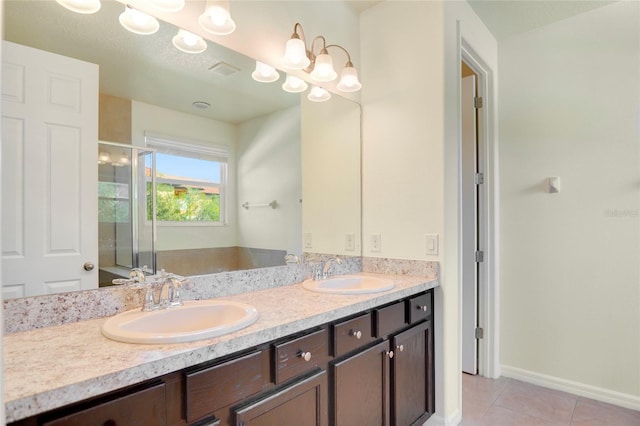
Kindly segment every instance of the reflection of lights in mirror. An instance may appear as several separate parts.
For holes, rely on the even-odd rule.
[[[253,79],[259,82],[264,82],[266,83],[273,82],[279,79],[280,75],[279,74],[274,67],[263,63],[259,61],[256,61],[256,67],[252,75]]]
[[[199,36],[182,29],[179,29],[177,34],[173,37],[172,41],[175,47],[180,50],[186,53],[201,53],[207,49],[207,45],[205,41]]]
[[[119,17],[119,21],[124,28],[136,34],[145,35],[153,34],[159,30],[159,23],[156,18],[129,6],[125,6],[125,10]]]
[[[56,0],[59,4],[68,9],[74,12],[84,14],[90,14],[98,12],[101,8],[101,4],[100,0]]]
[[[233,32],[236,27],[235,23],[230,15],[229,1],[216,1],[208,0],[206,4],[204,13],[200,15],[198,21],[201,27],[208,32],[217,35],[227,35]]]
[[[317,102],[323,102],[328,100],[331,98],[331,94],[325,89],[319,86],[312,86],[312,87],[307,97],[310,101]]]
[[[282,86],[282,89],[288,92],[293,93],[299,93],[304,91],[308,88],[308,84],[303,80],[299,78],[289,74],[288,73],[285,82]]]

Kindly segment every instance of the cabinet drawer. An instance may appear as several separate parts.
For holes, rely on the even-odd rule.
[[[409,301],[409,312],[408,317],[409,323],[414,323],[423,319],[428,318],[432,316],[432,293],[430,292],[425,294],[411,298]]]
[[[165,425],[166,421],[165,402],[165,384],[158,384],[149,388],[108,401],[87,409],[54,420],[42,422],[43,426],[66,426],[105,425],[133,426],[142,425],[148,426]]]
[[[388,306],[374,310],[375,337],[384,337],[398,330],[406,325],[405,312],[405,303],[401,301]]]
[[[372,336],[372,327],[371,314],[367,313],[358,317],[333,325],[333,355],[337,357],[356,349],[375,340]]]
[[[219,409],[235,403],[261,391],[264,384],[268,382],[268,372],[263,371],[262,352],[255,352],[242,357],[202,370],[187,373],[185,381],[187,422],[191,422],[199,419]]]
[[[328,355],[328,334],[326,328],[281,344],[275,345],[275,383],[279,384],[284,382],[303,373],[308,372],[326,362]]]

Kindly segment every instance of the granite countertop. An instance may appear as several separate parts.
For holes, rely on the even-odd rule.
[[[257,308],[260,316],[255,323],[239,331],[215,338],[188,343],[152,345],[129,344],[108,340],[100,331],[104,318],[10,334],[3,337],[4,383],[4,400],[7,423],[21,419],[208,361],[319,325],[438,286],[437,280],[424,277],[362,273],[394,280],[396,288],[382,293],[355,295],[339,295],[316,293],[305,290],[298,284],[227,296],[220,299],[249,303]]]

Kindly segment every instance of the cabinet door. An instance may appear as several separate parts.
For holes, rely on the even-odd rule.
[[[236,426],[282,426],[286,425],[307,426],[326,426],[327,421],[326,386],[327,380],[325,371],[320,371],[319,373],[285,388],[278,392],[247,406],[235,410]]]
[[[332,365],[334,399],[333,416],[333,424],[337,426],[344,426],[365,425],[369,426],[380,425],[387,425],[389,421],[389,359],[391,355],[388,350],[389,341],[385,341]]]
[[[423,423],[434,411],[434,374],[433,351],[433,325],[431,320],[419,324],[395,336],[392,341],[393,350],[395,355],[392,362],[392,408],[393,426],[406,426]]]

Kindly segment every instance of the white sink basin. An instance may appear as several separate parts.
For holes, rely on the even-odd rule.
[[[393,289],[395,285],[392,280],[382,278],[360,275],[344,275],[342,276],[337,276],[322,280],[314,280],[310,279],[306,280],[302,283],[303,288],[314,292],[338,294],[362,294],[382,292]]]
[[[258,317],[258,312],[252,305],[230,301],[216,300],[203,300],[201,301],[185,301],[183,306],[149,312],[142,312],[139,308],[124,312],[108,319],[103,323],[102,330],[103,335],[114,340],[130,343],[153,344],[188,342],[215,337],[237,331],[254,323]]]

